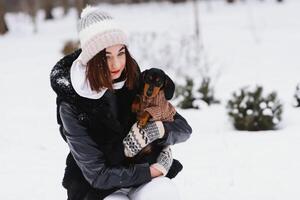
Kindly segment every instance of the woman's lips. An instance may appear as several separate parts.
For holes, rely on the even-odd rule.
[[[112,74],[115,74],[119,72],[121,70],[117,70],[115,71],[111,71]]]

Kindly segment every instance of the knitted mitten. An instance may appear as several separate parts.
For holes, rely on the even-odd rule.
[[[138,128],[137,123],[134,124],[128,134],[123,140],[124,150],[125,155],[128,157],[132,157],[138,154],[140,151],[142,149],[149,144],[157,139],[162,138],[165,132],[162,121],[151,121],[147,123],[147,125],[143,128]]]
[[[172,152],[170,146],[167,146],[162,150],[157,159],[157,162],[151,165],[151,166],[155,168],[163,173],[163,176],[167,175],[168,172],[171,166],[173,161]]]

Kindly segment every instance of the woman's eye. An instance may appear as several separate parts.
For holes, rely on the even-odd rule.
[[[124,52],[120,52],[118,55],[120,56],[126,53]]]

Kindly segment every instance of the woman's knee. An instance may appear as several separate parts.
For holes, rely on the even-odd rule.
[[[132,190],[129,195],[130,199],[133,200],[148,200],[167,199],[178,200],[180,199],[178,190],[176,186],[169,178],[163,177],[159,177],[152,179],[152,181],[148,183],[142,185],[137,188]]]

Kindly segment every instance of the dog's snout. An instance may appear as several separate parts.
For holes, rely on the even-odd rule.
[[[148,98],[149,97],[152,95],[153,91],[153,87],[149,87],[146,94],[147,94]]]

